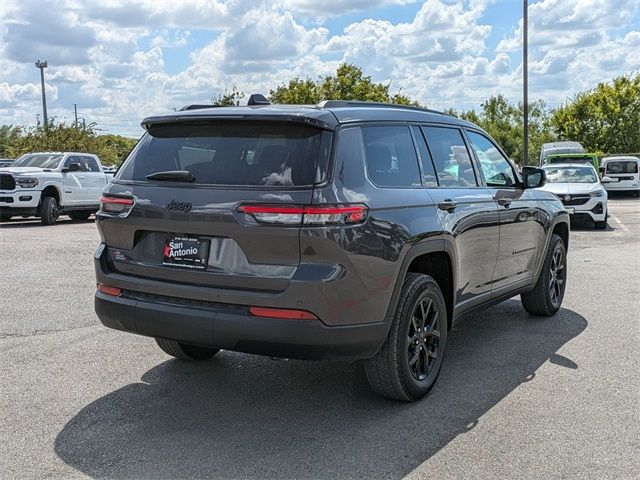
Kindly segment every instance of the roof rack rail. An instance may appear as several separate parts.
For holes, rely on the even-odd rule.
[[[317,104],[317,107],[322,108],[356,107],[398,108],[425,112],[446,115],[444,112],[416,106],[399,104],[353,100],[323,100]]]
[[[218,107],[218,105],[208,104],[193,104],[191,105],[187,105],[181,108],[179,111],[184,111],[201,109],[210,108],[214,108]]]

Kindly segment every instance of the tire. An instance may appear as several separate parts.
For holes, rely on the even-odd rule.
[[[378,394],[388,398],[405,401],[415,401],[425,396],[434,385],[439,375],[446,347],[447,333],[447,315],[445,301],[437,282],[430,276],[411,272],[404,281],[400,297],[390,329],[385,342],[375,356],[365,361],[365,372],[371,388]]]
[[[0,214],[0,222],[6,222],[12,219],[12,215],[4,214]]]
[[[219,350],[215,349],[180,343],[176,341],[157,338],[155,340],[160,348],[166,353],[178,359],[187,361],[204,360],[209,359],[219,352]]]
[[[68,215],[71,219],[76,220],[87,220],[90,216],[92,212],[90,211],[86,211],[80,210],[78,211],[74,211],[68,212]]]
[[[40,217],[42,225],[53,225],[57,221],[59,214],[58,201],[53,197],[46,197],[42,198],[40,208]]]
[[[537,316],[552,316],[560,309],[566,288],[567,271],[566,248],[563,240],[559,235],[553,234],[550,242],[539,278],[533,290],[529,292],[521,294],[521,301],[524,308],[530,315]]]

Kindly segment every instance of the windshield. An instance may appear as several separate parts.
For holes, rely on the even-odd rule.
[[[591,167],[573,166],[562,166],[564,167],[547,168],[545,169],[546,173],[546,179],[547,183],[596,183],[598,180],[595,170]]]
[[[546,162],[551,164],[558,163],[587,163],[592,164],[592,157],[586,156],[577,155],[575,156],[565,156],[559,157],[561,156],[549,157]]]
[[[325,179],[328,165],[331,132],[303,125],[294,125],[282,123],[252,122],[212,122],[204,124],[159,125],[152,127],[149,133],[144,136],[118,173],[117,180],[148,181],[147,176],[155,172],[182,170],[188,171],[195,177],[193,182],[199,184],[250,186],[310,186]]]
[[[15,161],[11,166],[14,167],[32,167],[52,169],[56,169],[58,166],[63,156],[58,154],[27,154]]]
[[[638,173],[638,161],[612,161],[607,163],[606,168],[606,173],[615,174]]]

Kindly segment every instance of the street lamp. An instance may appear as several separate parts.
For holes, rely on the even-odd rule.
[[[528,0],[524,0],[523,3],[523,118],[523,127],[524,131],[523,148],[523,165],[528,165],[529,149],[529,127],[528,118],[529,114],[528,99]]]
[[[42,62],[38,59],[35,63],[35,66],[40,69],[41,77],[42,98],[44,126],[47,127],[48,121],[47,115],[46,96],[45,90],[44,73],[44,68],[49,67],[46,60]]]

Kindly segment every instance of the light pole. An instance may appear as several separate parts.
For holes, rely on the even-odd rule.
[[[528,165],[529,161],[529,129],[528,118],[529,114],[528,97],[528,0],[524,0],[523,3],[523,118],[523,127],[524,131],[523,148],[523,165]]]
[[[46,98],[45,88],[44,75],[44,68],[49,67],[46,60],[42,62],[39,59],[35,64],[36,67],[40,69],[41,77],[42,100],[43,108],[43,116],[45,129],[47,127],[48,121],[47,113]]]

